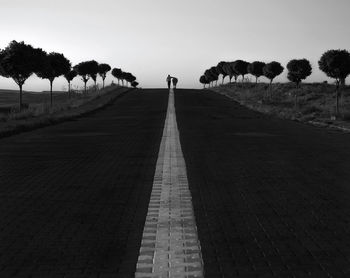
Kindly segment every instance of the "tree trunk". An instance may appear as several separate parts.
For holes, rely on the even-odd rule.
[[[53,86],[53,80],[50,80],[50,105],[52,108],[53,100],[52,88]]]
[[[256,75],[256,85],[258,81],[258,77]]]
[[[20,84],[22,85],[19,85],[20,90],[19,99],[19,111],[23,110],[22,109],[22,86],[24,85]]]
[[[336,84],[336,116],[338,116],[339,112],[339,85],[340,81],[337,81]]]
[[[230,80],[229,83],[231,83],[232,79],[233,76],[230,76],[229,79]]]
[[[103,78],[103,90],[105,86],[105,78]]]
[[[222,79],[222,84],[224,84],[224,80],[225,76],[223,76]]]
[[[273,81],[273,79],[270,80],[269,89],[269,98],[271,102],[272,96],[272,90],[271,86]]]
[[[295,104],[294,102],[295,110],[297,110],[297,92],[295,92],[295,102],[294,100]]]
[[[71,97],[71,88],[70,81],[68,81],[68,94],[69,100]]]
[[[86,95],[87,89],[87,82],[88,81],[84,82],[84,92]]]
[[[345,78],[341,78],[340,80],[340,84],[341,86],[345,86]]]

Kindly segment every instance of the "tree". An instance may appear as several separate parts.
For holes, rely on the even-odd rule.
[[[255,62],[250,63],[247,68],[248,73],[249,73],[256,77],[256,85],[259,77],[263,75],[263,69],[266,64],[263,62],[257,61],[253,61]]]
[[[0,56],[0,61],[1,75],[8,78],[12,78],[19,87],[19,109],[21,109],[23,105],[22,100],[22,89],[25,82],[31,75],[39,70],[44,64],[46,53],[42,49],[38,48],[34,48],[30,45],[23,42],[12,41],[5,49],[1,51]]]
[[[236,61],[232,61],[234,62],[230,62],[226,65],[228,65],[228,70],[229,72],[230,84],[233,76],[235,80],[235,83],[237,83],[237,81],[238,73],[236,72],[234,66],[235,68],[235,65]]]
[[[263,68],[263,73],[266,78],[270,79],[270,86],[273,81],[273,79],[282,73],[284,69],[279,62],[273,61],[274,62],[267,63]]]
[[[216,85],[217,87],[217,83],[220,73],[220,72],[216,66],[214,66],[209,69],[209,70],[214,77],[215,77]]]
[[[70,70],[68,73],[64,74],[64,76],[68,83],[68,93],[70,99],[71,93],[70,95],[71,91],[71,81],[77,76],[77,72],[74,70]]]
[[[89,79],[93,76],[97,74],[98,70],[98,64],[96,61],[92,60],[90,61],[88,61],[82,62],[73,67],[75,68],[74,69],[77,73],[79,75],[82,77],[82,81],[84,82],[84,92],[86,93],[86,86]]]
[[[204,75],[205,75],[208,82],[210,82],[207,84],[211,85],[209,84],[214,81],[218,79],[218,76],[213,74],[208,68],[204,73]]]
[[[126,81],[126,86],[128,86],[127,80],[129,73],[127,72],[122,72],[121,77],[123,87],[124,85],[124,81]]]
[[[296,83],[296,87],[299,88],[299,84],[300,84],[302,80],[306,79],[312,72],[312,68],[310,62],[306,59],[294,59],[290,61],[289,61],[287,65],[288,73],[287,78],[292,82]],[[295,94],[295,108],[297,108],[297,101],[298,93],[296,89]]]
[[[105,78],[106,80],[107,71],[108,73],[111,69],[110,65],[102,63],[103,64],[99,64],[98,68],[98,72],[101,77],[103,81],[103,89],[105,85]]]
[[[345,79],[350,73],[350,53],[346,50],[328,50],[323,54],[318,62],[320,70],[321,70],[329,77],[335,79],[336,83],[336,116],[339,112],[339,87],[340,83],[345,83]]]
[[[47,53],[45,60],[44,66],[41,68],[36,72],[37,76],[43,79],[48,79],[50,83],[50,105],[52,106],[53,102],[53,98],[52,93],[53,83],[54,79],[69,72],[71,68],[71,63],[63,54],[52,52],[48,54]]]
[[[222,85],[224,82],[224,80],[227,75],[228,75],[223,68],[226,63],[227,62],[222,61],[218,63],[217,66],[218,71],[222,76]]]
[[[117,77],[118,83],[119,86],[120,84],[120,80],[122,77],[122,70],[119,68],[113,68],[112,73],[112,74],[116,79]]]
[[[233,69],[238,75],[242,75],[242,83],[244,80],[244,75],[248,73],[247,66],[248,68],[249,63],[245,61],[241,60],[237,60],[233,65]]]
[[[199,80],[202,85],[203,83],[203,88],[205,88],[205,85],[208,84],[208,81],[205,75],[200,76],[200,79]]]
[[[131,84],[132,87],[136,88],[139,84],[137,81],[133,81]]]
[[[90,76],[94,83],[95,92],[97,89],[97,83],[96,85],[97,81],[97,73],[91,73]]]

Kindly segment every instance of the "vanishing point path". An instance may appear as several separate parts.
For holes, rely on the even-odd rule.
[[[350,134],[312,127],[297,123],[268,117],[249,110],[213,92],[200,90],[176,90],[174,94],[162,89],[132,90],[106,108],[88,116],[0,140],[0,278],[15,277],[78,277],[350,277]]]

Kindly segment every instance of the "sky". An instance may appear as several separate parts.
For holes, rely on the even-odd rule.
[[[329,79],[318,69],[318,60],[325,51],[331,49],[350,49],[350,31],[349,0],[253,0],[247,1],[235,0],[99,0],[0,0],[1,13],[0,20],[0,49],[5,48],[11,40],[23,41],[47,51],[63,53],[74,65],[82,61],[93,59],[100,63],[106,63],[134,74],[142,87],[164,87],[167,74],[178,77],[179,81],[178,87],[187,88],[200,88],[199,77],[207,69],[221,61],[232,61],[240,59],[252,62],[257,60],[267,62],[278,61],[285,67],[288,61],[292,59],[307,58],[313,67],[313,73],[306,81],[311,82],[318,82]],[[24,84],[24,90],[47,90],[50,82],[38,78],[34,75]],[[0,88],[18,89],[13,80],[0,77]],[[65,90],[68,86],[61,76],[54,81],[54,90]],[[283,74],[275,80],[278,82],[286,82],[287,69]],[[79,77],[73,80],[73,86],[83,86]],[[113,78],[109,75],[105,82],[110,83]]]

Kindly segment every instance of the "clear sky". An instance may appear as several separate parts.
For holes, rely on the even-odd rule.
[[[313,66],[313,73],[308,82],[321,81],[328,79],[318,69],[317,62],[323,52],[329,49],[350,49],[350,31],[349,0],[214,0],[93,0],[0,0],[0,48],[4,48],[11,40],[24,41],[49,52],[53,51],[62,53],[75,64],[85,60],[94,59],[100,63],[108,63],[113,67],[119,67],[136,75],[142,87],[165,87],[165,78],[168,73],[179,78],[179,87],[200,87],[198,79],[205,69],[215,65],[222,60],[230,61],[241,59],[249,61],[260,60],[267,62],[274,60],[281,62],[284,67],[291,58],[308,58]],[[32,77],[24,85],[24,90],[48,90],[48,81]],[[15,82],[0,77],[0,88],[16,88]],[[62,77],[54,82],[54,89],[61,91],[66,84]],[[286,81],[286,72],[276,81]],[[82,85],[80,79],[76,78],[72,84]],[[106,82],[112,82],[110,76]]]

